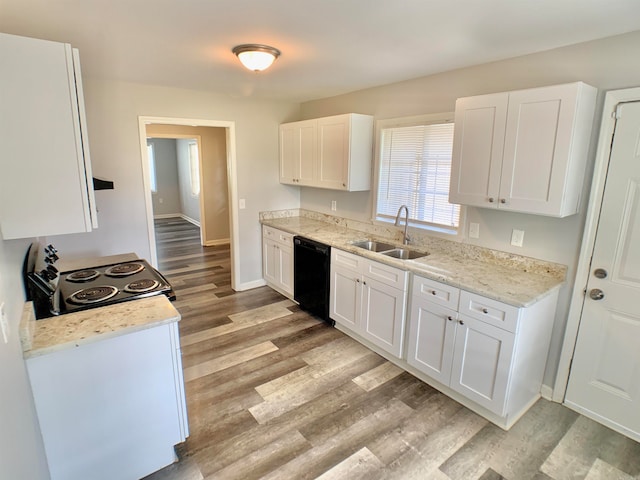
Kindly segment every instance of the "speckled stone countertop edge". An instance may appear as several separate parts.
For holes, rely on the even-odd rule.
[[[180,314],[164,295],[157,296],[139,299],[39,320],[35,319],[32,302],[25,302],[20,327],[20,336],[24,358],[28,359],[75,347],[109,339],[181,320]]]
[[[465,256],[460,253],[467,245],[458,246],[455,242],[445,240],[428,246],[411,244],[409,248],[420,251],[429,251],[429,256],[414,260],[400,260],[353,246],[354,241],[371,238],[399,244],[393,237],[375,235],[368,232],[350,228],[343,223],[329,223],[306,215],[296,216],[297,210],[285,215],[260,215],[260,222],[265,225],[318,241],[351,253],[399,268],[430,279],[518,307],[528,307],[565,285],[566,266],[545,261],[503,252],[491,252],[487,255]],[[442,244],[451,248],[451,252],[441,248]],[[476,251],[488,250],[472,246]]]

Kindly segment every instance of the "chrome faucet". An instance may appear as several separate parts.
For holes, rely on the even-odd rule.
[[[405,222],[403,236],[403,244],[407,246],[410,240],[409,236],[407,235],[407,231],[409,215],[409,211],[407,206],[405,205],[401,205],[398,210],[395,221],[394,225],[399,227],[400,215],[402,210],[404,209],[405,211]]]

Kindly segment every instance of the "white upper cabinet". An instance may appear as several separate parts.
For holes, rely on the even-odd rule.
[[[452,203],[558,217],[573,215],[578,212],[596,101],[597,89],[581,82],[568,84],[457,99],[456,105],[452,167],[449,199]]]
[[[78,52],[67,44],[28,38],[0,33],[0,103],[2,110],[0,117],[0,156],[2,163],[2,174],[0,178],[0,226],[4,240],[90,231],[98,226],[92,181]]]
[[[359,114],[344,114],[335,116],[284,124],[280,125],[280,183],[348,191],[370,190],[373,143],[373,117]]]

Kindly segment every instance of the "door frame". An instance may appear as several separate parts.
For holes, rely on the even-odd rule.
[[[240,277],[239,266],[239,229],[237,205],[238,205],[237,176],[236,141],[235,122],[213,120],[147,116],[139,116],[138,119],[141,162],[143,177],[148,237],[151,263],[156,267],[158,266],[150,177],[147,154],[146,128],[147,124],[159,124],[200,127],[218,127],[225,128],[226,134],[228,200],[230,231],[231,289],[238,290],[237,283]],[[200,167],[202,158],[200,154]]]
[[[606,92],[593,175],[583,236],[572,294],[570,302],[564,338],[560,356],[552,398],[556,402],[564,402],[575,347],[585,299],[585,290],[590,275],[591,259],[595,245],[596,235],[600,217],[600,213],[610,158],[611,146],[616,123],[616,109],[618,104],[628,102],[640,101],[640,88],[630,88],[628,89],[614,90]]]

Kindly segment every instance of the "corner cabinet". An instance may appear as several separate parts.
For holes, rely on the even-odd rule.
[[[409,324],[409,339],[407,351],[407,363],[420,373],[437,382],[436,388],[448,388],[462,396],[454,399],[468,399],[500,418],[502,426],[508,428],[539,398],[554,319],[557,291],[527,308],[518,308],[418,276],[414,276]]]
[[[0,33],[0,104],[2,108],[0,119],[0,155],[3,159],[3,172],[0,178],[0,227],[4,240],[11,239],[84,232],[97,228],[97,219],[92,180],[78,51],[67,44],[22,37]]]
[[[294,273],[293,266],[293,235],[289,233],[267,226],[263,226],[263,276],[268,285],[289,298],[293,299],[294,291],[293,277]]]
[[[578,212],[595,109],[597,89],[581,82],[480,96],[460,98],[456,101],[452,166],[449,199],[451,203],[558,217],[573,215]]]
[[[331,275],[329,316],[340,326],[372,343],[385,351],[398,358],[402,357],[407,293],[408,273],[399,269],[333,248],[331,252]]]
[[[371,170],[373,150],[373,117],[353,113],[283,124],[280,127],[280,182],[286,184],[349,191],[365,191],[371,188]]]

